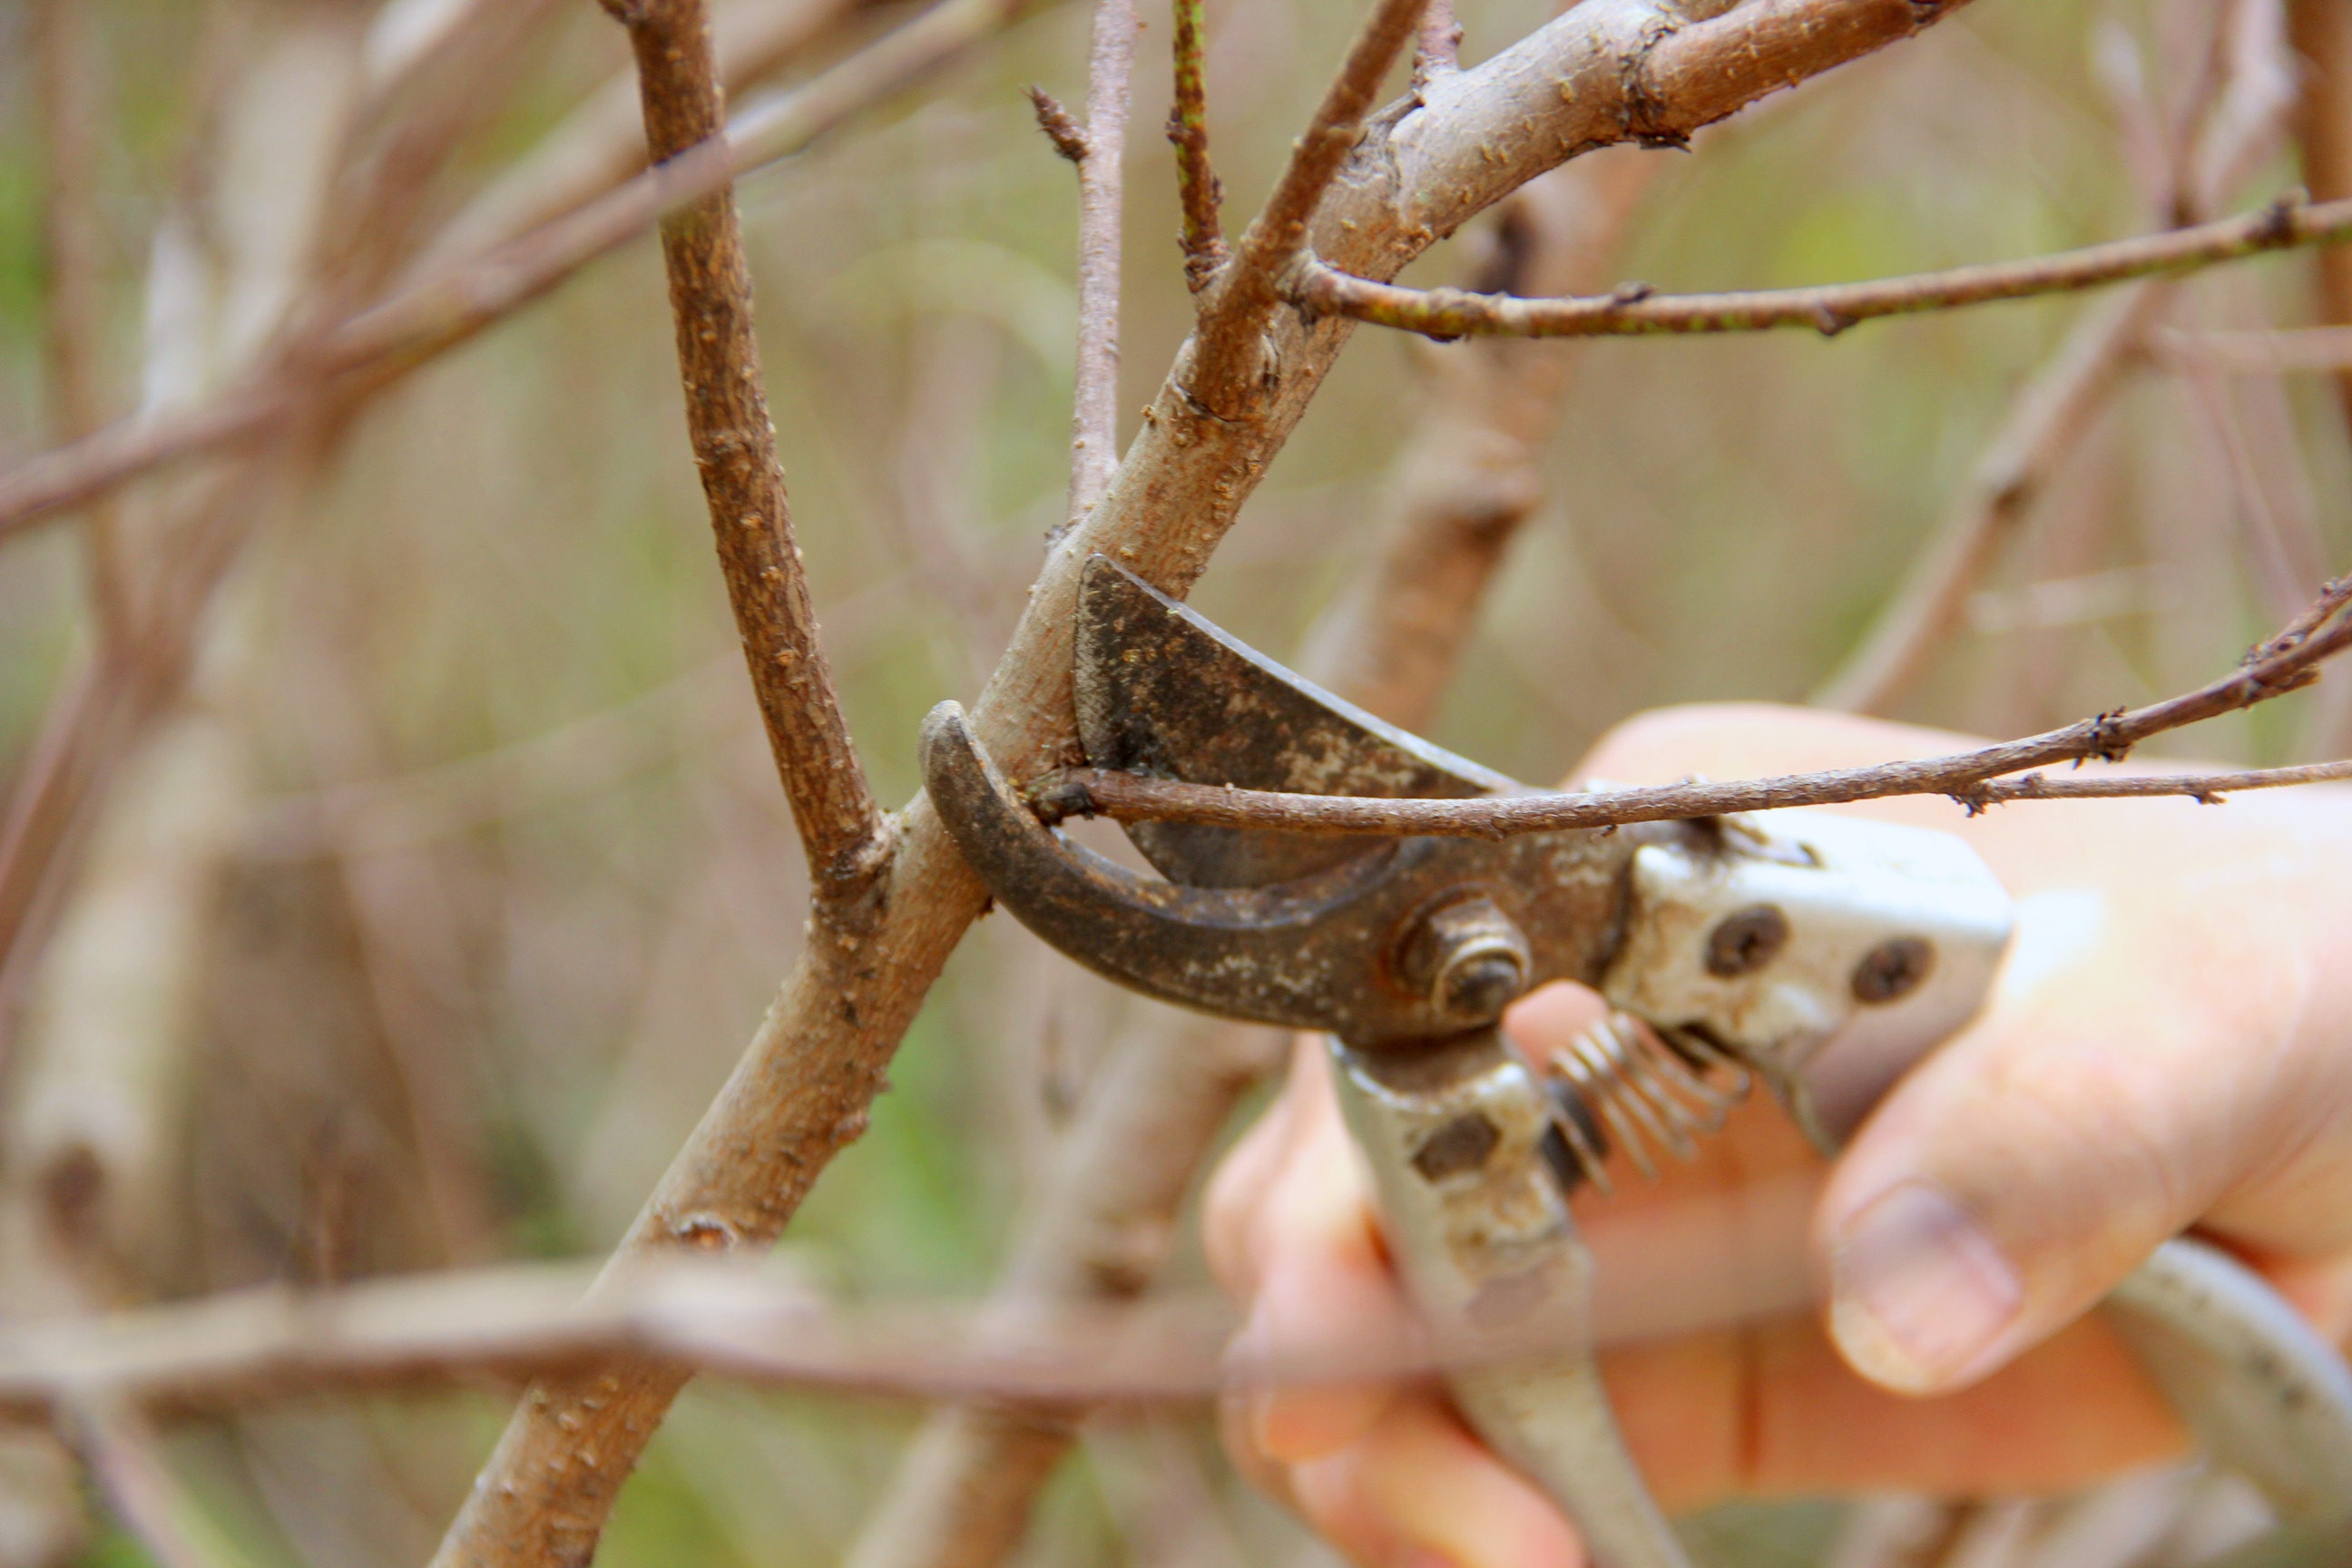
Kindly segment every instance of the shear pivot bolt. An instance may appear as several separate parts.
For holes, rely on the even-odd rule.
[[[1895,1001],[1916,988],[1927,977],[1933,966],[1934,950],[1929,942],[1921,938],[1905,937],[1889,940],[1866,953],[1857,964],[1851,980],[1851,990],[1857,1000],[1871,1005]]]
[[[1447,1019],[1467,1026],[1490,1021],[1528,987],[1531,963],[1528,942],[1512,921],[1491,900],[1480,895],[1447,904],[1423,917],[1406,943],[1402,968],[1409,982],[1424,991],[1433,1007]]]
[[[1758,971],[1771,962],[1786,944],[1790,932],[1787,918],[1778,905],[1758,904],[1734,912],[1720,921],[1706,939],[1705,966],[1710,974],[1719,978],[1734,978]]]

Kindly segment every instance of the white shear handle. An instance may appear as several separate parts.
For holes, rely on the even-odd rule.
[[[2326,1526],[2352,1521],[2352,1372],[2340,1353],[2252,1269],[2210,1244],[2185,1237],[2167,1243],[2110,1294],[2105,1303],[2110,1317],[2166,1395],[2217,1461],[2254,1485],[2284,1521]]]

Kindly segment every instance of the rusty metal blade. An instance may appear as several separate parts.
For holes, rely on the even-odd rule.
[[[1254,790],[1395,797],[1460,797],[1519,791],[1516,783],[1385,722],[1252,649],[1103,555],[1087,563],[1078,601],[1073,685],[1080,738],[1093,766]],[[1291,879],[1368,852],[1362,842],[1162,824],[1138,824],[1128,831],[1148,859],[1172,881],[1208,887],[1257,886]]]

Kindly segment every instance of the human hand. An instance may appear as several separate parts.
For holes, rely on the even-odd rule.
[[[1969,822],[1944,800],[1896,800],[1851,810],[1962,833],[2020,900],[2019,940],[1985,1014],[1903,1080],[1827,1170],[1772,1105],[1757,1102],[1659,1187],[1578,1203],[1604,1289],[1654,1264],[1661,1235],[1696,1238],[1720,1299],[1787,1302],[1808,1275],[1826,1289],[1827,1319],[1769,1318],[1619,1349],[1602,1365],[1630,1446],[1669,1508],[1737,1495],[1888,1488],[1959,1492],[2064,1488],[2174,1450],[2182,1436],[2121,1347],[2086,1310],[2163,1240],[2195,1224],[2257,1264],[2321,1327],[2341,1337],[2352,1307],[2352,1042],[2343,1023],[2352,975],[2352,795],[2314,790],[2238,796],[2219,811],[2180,799],[2008,806]],[[1574,1536],[1541,1493],[1486,1452],[1433,1391],[1364,1383],[1259,1393],[1229,1410],[1228,1439],[1242,1465],[1360,1563],[1492,1567],[1580,1563]],[[1251,1316],[1244,1336],[1263,1350],[1381,1332],[1404,1312],[1318,1049],[1303,1047],[1281,1099],[1223,1164],[1209,1194],[1210,1261]],[[1627,783],[1797,772],[1962,750],[1966,738],[1801,710],[1734,706],[1649,714],[1607,737],[1580,772]],[[1601,1007],[1589,992],[1556,985],[1521,1001],[1507,1023],[1537,1053],[1581,1028]]]

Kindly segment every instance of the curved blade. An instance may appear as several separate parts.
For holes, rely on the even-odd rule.
[[[1065,954],[1147,995],[1224,1016],[1375,1042],[1451,1033],[1462,1027],[1424,995],[1411,994],[1387,973],[1391,933],[1403,929],[1437,889],[1461,879],[1493,847],[1459,840],[1414,839],[1383,843],[1326,870],[1263,889],[1192,887],[1139,877],[1038,824],[977,744],[957,703],[943,702],[922,728],[922,761],[928,792],[941,819],[977,874],[1013,915]]]
[[[1078,601],[1073,680],[1079,734],[1089,762],[1097,767],[1255,790],[1396,797],[1464,797],[1520,790],[1514,782],[1386,723],[1258,653],[1099,553],[1086,564]],[[1138,824],[1128,831],[1148,859],[1172,880],[1198,886],[1258,886],[1326,868],[1367,850],[1362,841],[1162,824]]]

